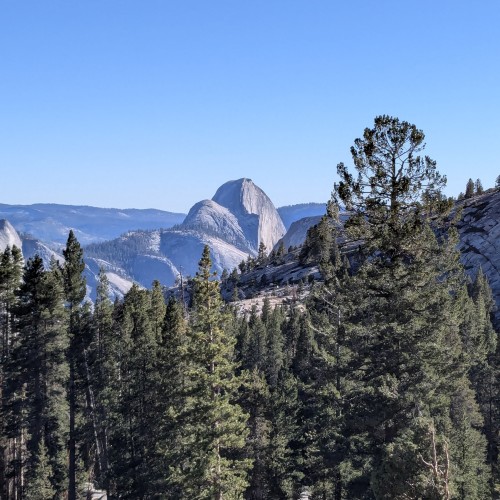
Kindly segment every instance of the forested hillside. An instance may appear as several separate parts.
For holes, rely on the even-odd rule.
[[[195,277],[189,282],[191,302],[171,297],[166,301],[158,281],[147,291],[134,285],[121,301],[109,302],[105,273],[101,273],[95,306],[84,304],[83,252],[72,231],[68,237],[62,266],[54,261],[49,271],[36,256],[23,265],[18,249],[7,248],[0,259],[0,306],[2,411],[0,415],[0,482],[2,499],[83,499],[88,483],[106,490],[109,498],[144,499],[311,499],[494,499],[500,494],[498,451],[500,430],[499,347],[491,321],[494,305],[487,279],[480,271],[472,281],[460,265],[457,230],[447,219],[452,203],[441,194],[445,181],[433,160],[422,154],[424,134],[413,125],[382,115],[352,146],[354,169],[338,164],[340,179],[325,215],[309,232],[300,259],[317,264],[323,279],[313,284],[308,299],[273,308],[267,299],[262,310],[239,315],[231,302],[222,301],[219,282],[212,272],[210,249],[205,245]],[[340,249],[337,243],[338,213],[341,202],[350,211]]]

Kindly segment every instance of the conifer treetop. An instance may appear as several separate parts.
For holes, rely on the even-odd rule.
[[[341,181],[335,186],[334,197],[335,202],[342,201],[353,215],[352,219],[358,226],[363,227],[362,237],[367,238],[374,228],[378,228],[378,237],[383,226],[385,233],[398,238],[410,232],[419,224],[422,212],[426,205],[446,209],[441,192],[446,183],[446,178],[438,172],[436,162],[422,152],[425,148],[425,134],[414,125],[394,117],[383,115],[375,118],[373,128],[365,128],[362,138],[357,138],[350,150],[357,175],[350,172],[344,163],[337,164],[337,171]]]

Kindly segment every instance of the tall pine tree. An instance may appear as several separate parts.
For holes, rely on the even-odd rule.
[[[239,498],[247,486],[247,475],[251,464],[238,454],[245,444],[247,416],[236,402],[237,392],[242,382],[236,375],[236,367],[234,359],[235,339],[227,334],[225,327],[226,319],[224,315],[218,282],[213,277],[209,247],[205,246],[194,282],[194,302],[186,348],[187,374],[186,387],[182,403],[182,417],[177,420],[182,432],[182,445],[184,456],[171,476],[171,481],[176,481],[182,492],[181,497],[218,500]]]

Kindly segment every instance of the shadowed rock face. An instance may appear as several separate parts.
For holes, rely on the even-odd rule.
[[[473,198],[459,204],[457,208],[462,208],[463,212],[458,227],[460,242],[461,260],[469,274],[474,277],[480,267],[488,278],[497,307],[495,314],[495,327],[500,329],[500,189]]]
[[[285,235],[282,239],[285,250],[291,246],[295,247],[303,244],[306,239],[308,230],[319,223],[322,217],[321,214],[317,216],[305,217],[292,223],[290,227]]]

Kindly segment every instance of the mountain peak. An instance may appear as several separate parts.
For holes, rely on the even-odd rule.
[[[242,178],[237,180],[227,182],[219,188],[212,199],[213,201],[226,208],[235,215],[253,247],[257,249],[260,242],[264,243],[269,251],[275,244],[285,233],[285,227],[274,205],[267,195],[249,178]],[[258,216],[258,227],[256,224],[255,216]]]
[[[264,192],[254,184],[252,180],[247,178],[241,178],[241,179],[229,181],[220,186],[212,199],[214,201],[228,209],[232,212],[255,213],[252,209],[251,205],[253,200],[261,194],[262,194],[267,198]]]

